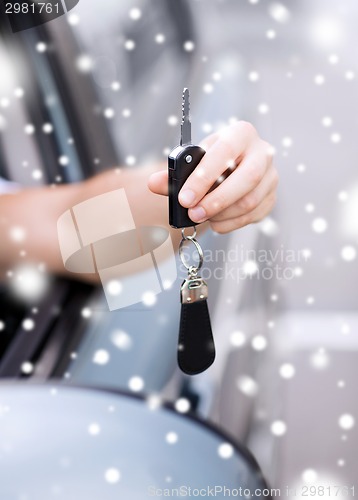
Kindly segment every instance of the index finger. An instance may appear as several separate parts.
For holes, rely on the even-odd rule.
[[[249,123],[240,121],[216,134],[217,140],[211,145],[199,164],[185,182],[179,194],[179,201],[181,205],[188,208],[193,207],[207,194],[210,189],[225,171],[229,168],[234,168],[238,159],[245,151],[252,138],[257,136],[256,129]]]

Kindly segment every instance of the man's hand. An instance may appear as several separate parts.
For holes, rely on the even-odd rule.
[[[200,223],[208,220],[213,230],[219,233],[226,233],[262,219],[272,210],[276,200],[276,190],[278,182],[278,173],[272,163],[272,147],[259,137],[254,127],[248,122],[240,121],[216,133],[211,135],[200,144],[207,152],[198,166],[186,181],[179,194],[179,201],[181,205],[189,209],[189,216],[193,221]],[[168,195],[168,175],[166,170],[151,174],[148,185],[152,192],[163,195]]]

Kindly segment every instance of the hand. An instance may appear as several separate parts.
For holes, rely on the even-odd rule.
[[[179,194],[179,201],[181,205],[189,209],[189,217],[195,222],[200,223],[208,220],[213,230],[219,233],[226,233],[263,219],[272,209],[276,200],[276,190],[278,182],[278,173],[272,163],[272,147],[260,138],[254,127],[248,122],[240,121],[205,139],[200,145],[207,151],[200,163],[184,184]],[[164,170],[152,174],[148,183],[149,188],[152,192],[163,195],[168,195],[168,172]]]

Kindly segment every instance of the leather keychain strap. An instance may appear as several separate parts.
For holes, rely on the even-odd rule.
[[[206,300],[202,300],[192,304],[182,304],[181,313],[178,352],[178,362],[179,366],[184,373],[191,375],[200,373],[209,368],[214,361],[215,357],[215,349],[208,308]]]
[[[196,231],[194,226],[194,234],[188,237],[182,229],[182,239],[179,249],[179,254],[182,262],[188,271],[188,278],[184,280],[181,289],[181,312],[178,347],[178,362],[179,366],[184,373],[192,375],[200,373],[207,369],[214,362],[215,356],[215,348],[207,302],[208,292],[208,287],[206,283],[198,274],[203,262],[203,253],[201,247],[195,238]],[[197,266],[188,266],[183,253],[183,246],[186,241],[193,243],[199,255],[199,261]]]

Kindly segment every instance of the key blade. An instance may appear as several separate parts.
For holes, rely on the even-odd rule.
[[[190,107],[189,92],[188,88],[184,88],[182,100],[182,112],[181,135],[181,139],[180,144],[183,145],[191,144],[191,132],[190,111]]]

